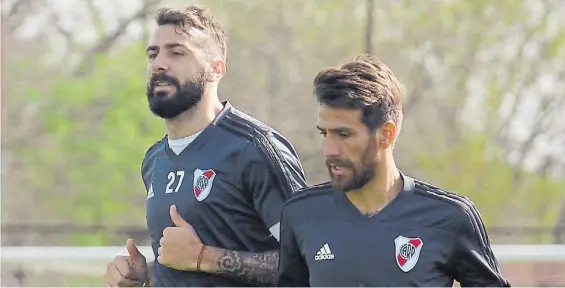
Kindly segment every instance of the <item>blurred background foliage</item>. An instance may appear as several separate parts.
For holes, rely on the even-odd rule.
[[[517,242],[542,243],[562,241],[551,229],[565,223],[565,123],[562,116],[565,111],[565,33],[563,17],[565,8],[561,1],[411,0],[350,1],[342,0],[272,0],[209,0],[204,3],[223,23],[228,33],[228,72],[221,84],[220,95],[240,109],[275,127],[291,140],[299,152],[311,184],[327,180],[319,137],[315,130],[316,108],[311,85],[314,75],[322,68],[336,65],[366,51],[388,64],[409,90],[405,99],[405,119],[395,152],[398,164],[404,172],[475,200],[488,227],[542,227],[544,232],[532,234],[493,234],[495,243]],[[71,1],[15,0],[2,5],[2,205],[2,244],[122,245],[126,237],[104,230],[88,233],[18,233],[17,228],[27,225],[100,226],[110,229],[145,229],[145,193],[140,176],[141,160],[147,148],[164,135],[164,123],[149,111],[145,94],[146,66],[145,47],[153,27],[153,14],[157,7],[171,5],[181,7],[196,1],[133,0],[120,2],[87,0]]]
[[[493,244],[519,244],[565,243],[565,54],[565,7],[562,0],[307,0],[205,0],[4,0],[1,7],[2,67],[1,143],[2,151],[2,245],[123,245],[127,237],[134,237],[139,245],[148,245],[145,224],[145,192],[140,175],[140,165],[146,149],[165,134],[163,121],[150,113],[146,98],[146,59],[144,51],[154,25],[154,11],[159,7],[204,4],[220,19],[228,33],[228,71],[220,86],[221,98],[276,128],[291,140],[301,157],[311,185],[328,179],[322,160],[321,142],[315,127],[317,108],[312,92],[312,78],[322,68],[337,65],[365,51],[389,65],[408,90],[404,100],[405,118],[395,152],[396,162],[405,173],[473,199],[488,227]],[[99,286],[105,263],[90,263],[35,261],[24,264],[2,262],[2,286]],[[562,262],[540,262],[501,263],[513,286],[565,286]]]

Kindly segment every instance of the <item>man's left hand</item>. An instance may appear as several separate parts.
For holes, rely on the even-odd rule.
[[[160,240],[160,246],[158,249],[158,256],[157,261],[163,265],[177,270],[192,271],[196,271],[199,254],[203,248],[203,244],[192,226],[186,221],[182,217],[177,210],[176,205],[171,205],[170,210],[170,216],[175,226],[165,228],[163,232],[163,236]],[[208,264],[203,262],[200,266]]]

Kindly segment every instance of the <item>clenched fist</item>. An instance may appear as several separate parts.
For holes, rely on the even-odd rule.
[[[148,272],[146,259],[137,248],[133,239],[128,239],[126,245],[129,255],[130,256],[116,256],[114,260],[107,265],[107,269],[105,275],[105,280],[107,287],[139,287],[144,286],[148,279]]]
[[[160,246],[158,249],[158,262],[163,265],[177,270],[192,271],[197,271],[197,263],[201,253],[205,247],[193,228],[188,222],[184,220],[177,210],[176,205],[171,205],[170,210],[170,216],[175,226],[166,228],[163,232],[163,236],[160,240]],[[205,271],[209,269],[211,264],[203,258],[200,264],[200,271]]]

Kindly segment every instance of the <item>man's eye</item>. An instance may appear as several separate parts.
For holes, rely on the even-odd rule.
[[[340,138],[345,138],[349,137],[349,134],[345,132],[342,132],[338,133],[338,134]]]
[[[147,58],[148,56],[148,59],[154,59],[156,56],[156,54],[148,54]]]
[[[185,54],[181,52],[172,52],[172,55],[177,56],[182,56]]]

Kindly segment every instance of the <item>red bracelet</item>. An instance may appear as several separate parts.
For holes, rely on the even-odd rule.
[[[202,271],[200,269],[200,265],[203,257],[204,251],[206,247],[203,243],[198,257],[197,264],[197,270],[198,272]]]

